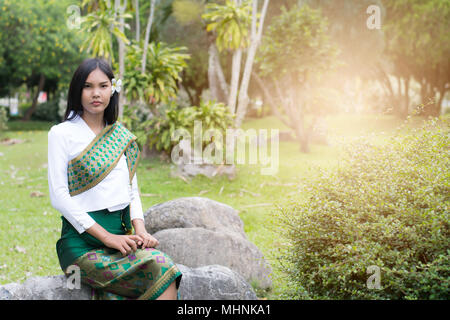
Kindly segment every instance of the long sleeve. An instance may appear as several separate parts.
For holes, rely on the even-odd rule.
[[[67,169],[69,160],[69,155],[64,137],[52,128],[48,134],[48,179],[50,199],[52,206],[60,212],[80,234],[95,224],[95,220],[90,217],[85,211],[81,209],[75,201],[69,195]]]
[[[140,219],[144,220],[143,210],[142,209],[142,205],[139,192],[137,180],[137,174],[135,174],[132,180],[131,193],[130,215],[130,220],[136,219]]]

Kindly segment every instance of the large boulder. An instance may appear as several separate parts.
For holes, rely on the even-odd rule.
[[[271,269],[258,248],[248,240],[244,231],[243,223],[236,210],[229,206],[207,198],[199,197],[183,197],[153,206],[144,214],[146,229],[158,239],[160,243],[159,249],[167,254],[176,262],[191,267],[219,264],[227,267],[243,276],[248,282],[257,284],[261,288],[267,289],[272,285],[270,277]]]
[[[223,266],[217,265],[204,266],[199,268],[190,268],[186,266],[178,264],[178,266],[183,275],[180,285],[179,291],[181,300],[253,300],[257,299],[252,287],[237,273]],[[68,279],[63,275],[58,276],[44,277],[35,277],[27,279],[24,283],[11,283],[6,285],[0,286],[0,300],[87,300],[91,299],[91,289],[89,286],[82,284],[80,289],[68,289],[67,286]]]
[[[237,210],[225,204],[203,197],[184,197],[158,204],[153,206],[144,213],[145,225],[148,232],[152,234],[164,229],[181,228],[188,228],[199,227],[214,231],[223,231],[236,233],[246,238],[242,221],[239,216]]]
[[[227,267],[243,276],[247,282],[256,284],[259,288],[267,288],[271,286],[270,274],[271,270],[265,261],[263,256],[259,249],[251,242],[234,233],[217,232],[201,228],[186,228],[178,229],[167,229],[159,231],[153,235],[160,241],[158,249],[166,253],[175,261],[182,263],[187,266],[194,268],[207,265],[218,264]]]

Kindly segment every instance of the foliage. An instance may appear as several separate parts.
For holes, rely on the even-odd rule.
[[[366,10],[372,5],[381,8],[380,17],[381,22],[384,23],[383,7],[380,0],[343,0],[339,1],[319,0],[303,0],[313,8],[320,9],[322,14],[329,22],[329,35],[333,42],[338,46],[341,53],[340,56],[343,62],[339,69],[339,75],[341,79],[345,76],[349,77],[368,78],[373,75],[373,69],[375,65],[385,58],[382,54],[384,47],[383,31],[380,29],[371,29],[367,27],[367,19],[370,17]]]
[[[450,194],[449,175],[450,169],[449,118],[428,120],[422,128],[412,130],[405,135],[395,134],[387,145],[380,146],[360,141],[346,148],[347,155],[338,170],[332,173],[319,170],[318,179],[307,183],[308,199],[280,209],[277,215],[281,222],[280,227],[288,239],[281,256],[288,262],[285,266],[292,288],[291,296],[297,298],[330,299],[450,299],[450,245],[449,214]],[[368,279],[367,268],[374,265],[381,269],[381,289],[368,289],[366,285]]]
[[[332,70],[338,63],[337,56],[339,52],[328,36],[328,20],[322,16],[320,10],[312,9],[307,4],[301,7],[293,6],[289,11],[283,6],[280,15],[273,18],[263,39],[260,49],[260,53],[256,60],[259,66],[260,74],[273,84],[275,96],[282,106],[282,110],[278,111],[274,104],[275,114],[293,130],[303,152],[308,152],[308,130],[304,121],[304,116],[314,110],[316,114],[325,111],[319,109],[324,103],[319,101],[324,91],[320,90],[310,90],[315,87],[321,88],[321,77],[324,72]]]
[[[208,21],[206,31],[216,31],[217,34],[216,43],[219,50],[230,49],[234,50],[240,48],[244,48],[248,46],[249,37],[248,32],[251,21],[251,1],[247,0],[243,2],[240,6],[235,2],[227,0],[224,4],[210,3],[205,6],[206,12],[201,16],[204,20]]]
[[[112,39],[113,36],[120,38],[124,43],[128,44],[129,42],[124,33],[119,30],[120,25],[119,18],[127,19],[132,17],[131,14],[115,12],[114,8],[111,6],[104,6],[104,7],[94,11],[81,18],[81,26],[82,24],[81,32],[85,34],[85,39],[80,49],[80,51],[87,49],[89,51],[95,56],[103,57],[107,59],[111,58],[114,62]],[[125,23],[124,27],[129,29],[129,25]]]
[[[172,5],[172,13],[178,23],[183,26],[187,26],[190,24],[194,23],[198,20],[200,20],[200,16],[204,9],[204,4],[198,1],[186,0],[175,0]]]
[[[184,53],[185,47],[171,47],[162,42],[156,44],[152,42],[148,47],[146,70],[144,74],[141,73],[141,66],[142,48],[135,44],[128,48],[125,64],[124,86],[129,100],[136,101],[142,98],[147,104],[155,104],[160,102],[167,103],[170,98],[175,98],[178,90],[177,81],[181,80],[180,74],[186,66],[186,60],[189,59],[189,55]]]
[[[260,50],[261,52],[257,59],[261,68],[261,74],[264,76],[268,75],[280,79],[288,79],[300,84],[302,84],[313,76],[330,68],[336,62],[337,50],[330,42],[327,32],[328,28],[327,19],[322,16],[319,10],[313,9],[306,5],[301,7],[295,6],[288,11],[282,6],[282,14],[274,18],[265,35]]]
[[[33,120],[37,120],[55,122],[57,123],[61,121],[61,118],[58,113],[59,109],[59,103],[58,99],[53,99],[55,100],[50,100],[45,102],[38,105],[31,118]]]
[[[85,57],[79,53],[80,36],[76,30],[67,28],[66,23],[67,14],[66,9],[72,2],[68,0],[54,1],[32,0],[17,1],[5,0],[0,0],[0,49],[0,96],[8,94],[25,83],[29,88],[37,85],[40,74],[44,74],[46,80],[45,91],[56,91],[58,86],[62,83],[69,82],[73,69]]]
[[[186,130],[190,135],[194,140],[194,125],[195,121],[201,121],[202,129],[203,133],[209,130],[218,130],[224,137],[226,129],[233,124],[233,117],[226,106],[222,103],[217,103],[213,101],[209,101],[205,102],[201,100],[200,105],[179,109],[175,103],[171,103],[168,108],[162,116],[150,119],[146,124],[148,128],[149,146],[155,146],[158,151],[162,150],[169,154],[173,148],[179,141],[173,138],[174,130]],[[207,145],[211,143],[213,139],[202,142],[202,150]],[[217,149],[222,148],[221,141],[214,141]],[[200,137],[198,138],[204,140]]]
[[[7,121],[8,120],[6,108],[1,106],[0,107],[0,136],[4,133],[2,132],[8,130]]]
[[[412,77],[421,84],[420,96],[424,104],[429,98],[435,99],[438,92],[440,102],[448,89],[450,81],[450,32],[450,0],[382,0],[386,13],[383,29],[385,36],[386,47],[385,54],[394,67],[393,73],[398,77],[408,79]],[[439,115],[441,104],[437,103],[424,112],[434,115]]]
[[[182,73],[182,84],[189,96],[190,101],[190,105],[198,105],[200,102],[200,98],[203,90],[207,89],[209,85],[207,73],[208,71],[208,41],[200,15],[203,10],[203,6],[199,8],[199,2],[190,0],[176,0],[173,5],[173,14],[161,28],[160,38],[169,43],[187,47],[190,58],[187,66]],[[192,13],[192,10],[201,10],[197,13]],[[190,5],[190,10],[186,9]]]

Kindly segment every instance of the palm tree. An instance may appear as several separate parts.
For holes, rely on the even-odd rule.
[[[250,24],[250,10],[249,1],[245,1],[243,5],[241,0],[234,0],[233,2],[227,1],[225,5],[213,4],[206,5],[206,12],[202,17],[206,20],[211,21],[207,26],[207,31],[215,31],[217,35],[216,39],[217,47],[222,52],[224,49],[233,50],[232,67],[230,86],[230,90],[225,91],[228,97],[228,105],[232,114],[235,114],[236,100],[238,89],[243,47],[244,48],[248,46],[248,28]]]
[[[110,65],[114,61],[113,46],[113,36],[117,39],[119,50],[118,54],[119,60],[119,78],[123,78],[125,72],[124,69],[126,49],[125,45],[130,43],[124,33],[124,28],[129,28],[129,25],[124,22],[126,18],[131,18],[130,14],[125,13],[127,5],[127,0],[125,0],[121,6],[121,0],[115,0],[113,8],[110,1],[88,0],[83,0],[82,6],[87,6],[88,15],[82,19],[82,30],[86,35],[86,39],[79,50],[89,50],[93,55],[102,57],[109,61]],[[123,112],[123,107],[126,103],[124,94],[119,96],[120,101],[119,106],[119,118],[122,118]]]
[[[248,97],[247,93],[253,64],[257,49],[261,40],[263,26],[269,0],[264,0],[263,6],[260,14],[258,14],[258,0],[228,0],[223,4],[208,4],[206,7],[206,13],[201,17],[206,20],[210,21],[207,25],[207,31],[215,31],[217,35],[216,42],[218,48],[222,50],[227,49],[233,51],[232,70],[232,76],[228,98],[228,105],[232,113],[236,115],[235,126],[240,127],[248,106]],[[247,53],[242,80],[239,84],[240,71],[243,49],[247,49]]]
[[[105,58],[111,62],[114,61],[112,41],[114,36],[127,44],[129,43],[123,31],[123,27],[129,28],[128,24],[120,23],[122,19],[131,17],[131,15],[123,13],[117,12],[106,1],[106,5],[89,6],[87,10],[93,10],[86,15],[87,16],[81,18],[81,32],[85,33],[86,37],[80,48],[80,51],[87,50],[96,56]],[[84,4],[90,1],[84,1],[83,4]]]

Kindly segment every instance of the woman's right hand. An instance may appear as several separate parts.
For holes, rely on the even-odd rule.
[[[119,250],[122,254],[124,256],[128,255],[137,250],[137,241],[143,241],[143,239],[136,235],[118,235],[110,233],[104,237],[103,242],[107,247],[113,248]]]

